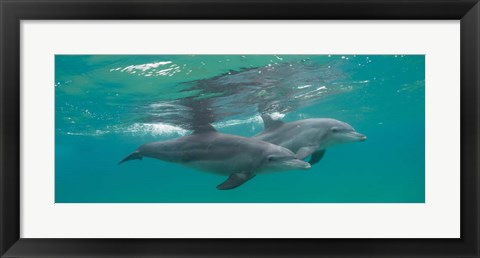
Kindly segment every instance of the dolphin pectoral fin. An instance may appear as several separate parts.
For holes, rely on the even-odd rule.
[[[314,152],[311,157],[310,162],[309,160],[310,165],[313,165],[319,162],[323,157],[326,151],[326,149],[322,149],[324,150],[319,150]]]
[[[303,160],[305,158],[311,155],[314,153],[318,146],[311,146],[307,147],[303,147],[298,150],[296,154],[297,159]]]
[[[255,176],[254,174],[247,172],[239,172],[235,173],[232,173],[226,181],[225,181],[221,184],[217,186],[217,189],[222,190],[226,190],[233,189],[241,185]]]

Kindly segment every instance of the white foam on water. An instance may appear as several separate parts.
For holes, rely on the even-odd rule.
[[[285,114],[278,112],[274,112],[271,114],[269,115],[273,118],[271,119],[278,120],[283,119],[285,115]]]
[[[253,123],[261,124],[262,122],[261,116],[257,115],[244,119],[236,119],[219,122],[213,124],[214,127],[217,128],[223,128],[242,124]]]
[[[143,134],[143,135],[148,134],[156,136],[161,135],[184,135],[189,131],[179,127],[162,123],[134,123],[134,124],[128,127],[123,131],[124,133]]]
[[[170,64],[173,62],[169,61],[159,61],[161,62],[150,63],[134,65],[132,65],[122,68],[120,67],[113,70],[115,71],[119,70],[122,72],[132,72],[135,70],[139,70],[144,72],[150,69],[157,68],[164,65]]]

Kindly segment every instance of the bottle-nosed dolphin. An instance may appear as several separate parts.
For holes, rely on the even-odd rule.
[[[216,187],[221,190],[232,189],[241,185],[259,173],[296,169],[310,169],[310,164],[301,160],[296,158],[295,154],[286,148],[256,139],[241,137],[217,132],[211,125],[205,125],[196,128],[192,134],[172,140],[158,142],[148,143],[141,146],[134,152],[118,163],[120,164],[126,161],[148,157],[181,164],[204,171],[229,176],[227,180]]]
[[[365,141],[368,137],[355,131],[353,127],[346,123],[341,121],[329,118],[317,118],[300,120],[286,123],[280,120],[273,120],[270,115],[264,114],[262,118],[264,122],[264,131],[252,137],[253,138],[272,143],[286,148],[294,152],[299,159],[303,159],[311,155],[310,164],[312,165],[320,161],[326,152],[326,148],[336,144],[358,141]]]

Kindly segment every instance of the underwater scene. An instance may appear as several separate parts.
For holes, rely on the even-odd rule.
[[[425,203],[425,55],[55,55],[55,203]]]

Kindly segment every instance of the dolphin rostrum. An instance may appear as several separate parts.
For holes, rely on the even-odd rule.
[[[270,115],[264,114],[262,118],[264,122],[264,131],[252,137],[253,138],[272,143],[286,148],[295,153],[297,158],[302,159],[311,156],[309,163],[313,165],[320,161],[326,152],[326,148],[336,144],[360,141],[364,141],[368,138],[364,135],[355,131],[353,127],[346,123],[335,119],[327,118],[317,118],[300,120],[286,123],[280,120],[274,120]]]
[[[217,186],[217,189],[224,190],[236,188],[255,176],[256,174],[277,171],[297,169],[310,169],[310,164],[299,159],[297,159],[294,153],[287,149],[270,143],[255,139],[220,133],[215,130],[211,125],[207,124],[196,128],[191,135],[185,136],[172,140],[149,143],[142,145],[134,152],[118,163],[120,164],[126,161],[147,157],[154,158],[169,162],[178,163],[200,170],[230,177],[221,184]]]

